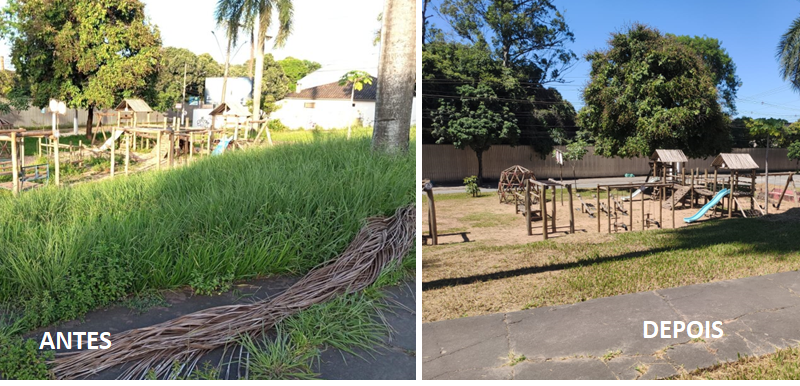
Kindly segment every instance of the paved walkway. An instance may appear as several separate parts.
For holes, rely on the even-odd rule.
[[[783,273],[602,298],[576,304],[473,317],[422,324],[422,379],[648,379],[668,377],[686,371],[709,367],[719,362],[736,361],[738,355],[745,356],[766,354],[800,343],[800,271]],[[683,333],[676,339],[643,338],[643,321],[722,321],[722,338],[693,340]],[[526,358],[515,365],[510,358],[510,352],[516,358]]]
[[[381,344],[368,351],[357,349],[353,350],[356,355],[330,347],[322,352],[319,361],[315,361],[312,370],[324,379],[416,379],[416,301],[414,280],[409,280],[400,285],[383,288],[389,309],[384,310],[383,317],[391,332],[383,338]],[[49,331],[55,336],[55,331],[110,331],[112,343],[115,333],[156,324],[190,313],[218,306],[246,303],[276,296],[296,282],[297,278],[272,277],[235,285],[235,290],[216,296],[193,295],[189,290],[166,291],[166,303],[154,305],[141,313],[121,305],[116,305],[87,313],[83,319],[71,321],[32,332],[26,336],[41,341],[43,331]],[[220,364],[220,379],[237,379],[243,376],[235,362],[230,364],[231,350],[217,349],[204,356],[199,363],[209,362],[213,365]],[[116,379],[124,368],[119,366],[99,373],[94,379]]]

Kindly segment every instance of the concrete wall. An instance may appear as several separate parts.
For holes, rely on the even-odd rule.
[[[325,129],[347,127],[354,122],[360,116],[365,126],[371,126],[374,120],[375,101],[368,102],[356,101],[354,109],[349,100],[318,100],[286,99],[278,102],[281,108],[271,114],[270,119],[278,119],[285,125],[292,129],[311,129],[315,124]],[[305,103],[313,103],[315,107],[305,107]]]
[[[466,176],[477,175],[478,167],[476,155],[471,149],[459,150],[451,145],[430,145],[422,144],[422,177],[438,183],[450,183],[461,182]],[[502,170],[514,165],[521,165],[533,171],[537,179],[559,177],[560,167],[550,155],[544,160],[528,146],[518,146],[498,145],[490,148],[483,156],[483,176],[485,180],[499,180]],[[593,154],[593,147],[584,158],[576,163],[576,178],[620,177],[627,173],[646,175],[650,171],[647,158],[635,158],[629,159],[601,157]],[[769,149],[769,171],[787,171],[795,169],[795,162],[787,160],[787,149]],[[765,148],[752,148],[750,149],[733,149],[733,153],[749,153],[764,171]],[[710,167],[713,157],[703,159],[690,159],[687,168],[699,168],[702,173],[705,169],[714,170]],[[571,162],[565,161],[563,168],[564,178],[572,178]]]

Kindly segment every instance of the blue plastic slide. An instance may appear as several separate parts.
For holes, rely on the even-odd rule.
[[[215,148],[212,152],[213,157],[214,156],[221,155],[225,150],[233,139],[233,137],[224,137],[219,140],[219,142]]]
[[[694,215],[692,217],[684,218],[685,223],[690,223],[695,221],[701,218],[707,211],[715,206],[719,203],[722,198],[730,193],[730,189],[723,189],[718,192],[715,196]]]

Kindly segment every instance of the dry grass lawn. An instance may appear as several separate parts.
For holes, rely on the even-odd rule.
[[[576,234],[567,234],[569,215],[567,203],[556,202],[557,231],[548,241],[542,241],[541,222],[533,223],[533,236],[527,236],[524,217],[516,213],[513,205],[499,204],[496,194],[489,192],[475,199],[464,194],[436,195],[438,233],[467,232],[470,242],[463,242],[460,236],[440,237],[438,246],[425,246],[422,253],[423,289],[423,322],[429,322],[492,313],[579,302],[594,298],[800,269],[800,251],[795,240],[800,239],[799,212],[794,203],[784,203],[776,215],[757,219],[733,218],[706,218],[694,224],[685,224],[682,219],[694,214],[698,209],[680,209],[675,212],[677,229],[671,229],[672,211],[663,209],[662,230],[652,228],[642,232],[642,202],[638,196],[633,203],[633,231],[608,234],[608,216],[601,215],[601,233],[597,231],[597,220],[575,210]],[[659,204],[644,200],[644,212],[654,218],[659,219]],[[423,204],[423,230],[427,232],[427,207]],[[616,221],[629,224],[630,217],[619,215]],[[592,192],[581,191],[585,202],[591,200]]]

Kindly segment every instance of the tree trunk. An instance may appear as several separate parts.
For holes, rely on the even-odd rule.
[[[260,22],[257,22],[255,29],[256,42],[255,47],[255,67],[253,85],[253,105],[252,120],[260,120],[260,111],[263,73],[264,61],[264,41],[263,37],[267,34],[261,32],[261,27]]]
[[[223,81],[222,90],[222,94],[220,104],[225,103],[226,99],[227,89],[227,82],[229,74],[231,46],[232,42],[230,38],[228,38],[226,57],[224,68]]]
[[[248,63],[248,76],[252,82],[254,75],[254,63],[255,49],[254,32],[252,29],[250,32],[250,59]]]
[[[372,142],[373,150],[380,150],[390,152],[404,152],[408,150],[414,89],[416,77],[416,0],[386,0],[384,4],[383,23],[381,30],[381,51],[378,73],[374,128]]]
[[[422,44],[424,45],[425,43],[426,33],[427,7],[429,0],[423,0],[422,25]]]
[[[765,154],[765,214],[769,214],[769,195],[770,193],[769,182],[768,155],[770,146],[769,141],[769,135],[768,133]],[[753,194],[755,194],[755,187],[753,187]]]
[[[482,185],[482,172],[483,168],[482,163],[482,155],[483,151],[481,150],[482,151],[475,150],[478,161],[478,170],[477,181],[477,185],[480,186]]]
[[[91,140],[93,135],[93,127],[94,121],[93,123],[94,113],[94,105],[90,105],[87,110],[88,114],[86,124],[86,135],[89,140]]]

